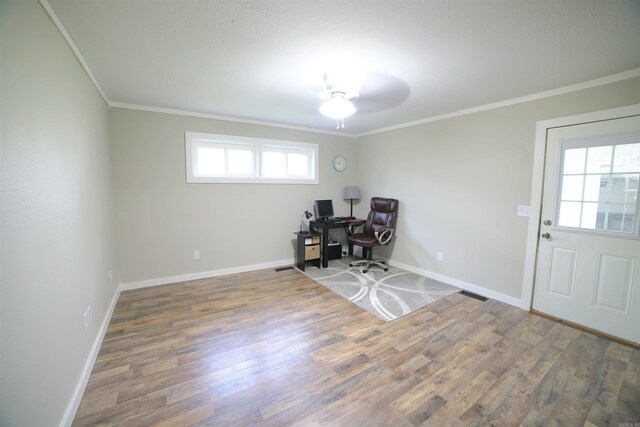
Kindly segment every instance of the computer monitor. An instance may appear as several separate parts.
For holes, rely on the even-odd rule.
[[[333,217],[334,213],[332,200],[316,200],[315,203],[316,218],[319,220],[325,220]]]

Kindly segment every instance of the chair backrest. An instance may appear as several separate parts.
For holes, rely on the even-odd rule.
[[[383,228],[393,228],[395,225],[398,207],[398,200],[389,198],[374,197],[371,199],[370,206],[371,210],[364,225],[363,232],[370,236],[374,236],[375,232]]]

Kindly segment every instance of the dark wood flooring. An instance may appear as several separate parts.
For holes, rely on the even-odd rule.
[[[74,422],[75,426],[217,425],[232,426],[255,425],[415,426],[422,425],[447,426],[481,425],[640,426],[640,351],[548,320],[493,300],[485,302],[456,294],[387,324],[296,271],[260,271],[123,292],[120,297]]]

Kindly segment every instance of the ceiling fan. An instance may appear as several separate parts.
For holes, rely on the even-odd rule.
[[[270,89],[272,98],[276,106],[284,106],[286,111],[307,116],[325,116],[337,121],[337,129],[344,129],[344,119],[353,115],[364,115],[380,113],[400,105],[408,99],[411,91],[407,83],[397,77],[378,71],[364,71],[359,73],[340,70],[328,72],[324,75],[312,70],[306,73],[283,74]]]
[[[318,109],[322,114],[326,116],[337,120],[336,130],[344,128],[344,119],[354,114],[357,110],[351,101],[359,99],[359,93],[353,88],[349,88],[348,84],[342,83],[325,73],[323,77],[326,89],[319,94],[320,99],[325,100]]]

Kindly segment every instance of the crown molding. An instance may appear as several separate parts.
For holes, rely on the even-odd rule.
[[[428,117],[423,119],[377,129],[353,135],[354,138],[362,137],[386,132],[452,118],[494,109],[528,102],[596,87],[633,78],[640,77],[640,68],[636,68],[631,70],[576,84],[507,100],[496,102],[440,115]]]
[[[109,108],[113,107],[127,109],[155,112],[242,123],[280,128],[345,137],[354,139],[419,125],[494,109],[528,102],[596,87],[633,78],[640,77],[640,67],[608,76],[533,94],[496,102],[412,121],[359,133],[351,133],[339,132],[273,122],[256,120],[185,110],[130,104],[110,101],[100,86],[77,46],[47,0],[38,0],[71,49],[74,55],[98,91]]]
[[[144,111],[177,115],[218,120],[256,125],[274,127],[309,132],[317,133],[353,138],[355,134],[351,134],[293,125],[264,121],[241,118],[230,116],[221,115],[169,108],[148,106],[124,103],[116,102],[110,102],[110,107]]]
[[[97,81],[77,46],[56,14],[47,0],[39,0],[40,3],[52,22],[61,34],[71,49],[75,57],[82,67],[90,79],[108,107],[110,106],[109,100]]]

